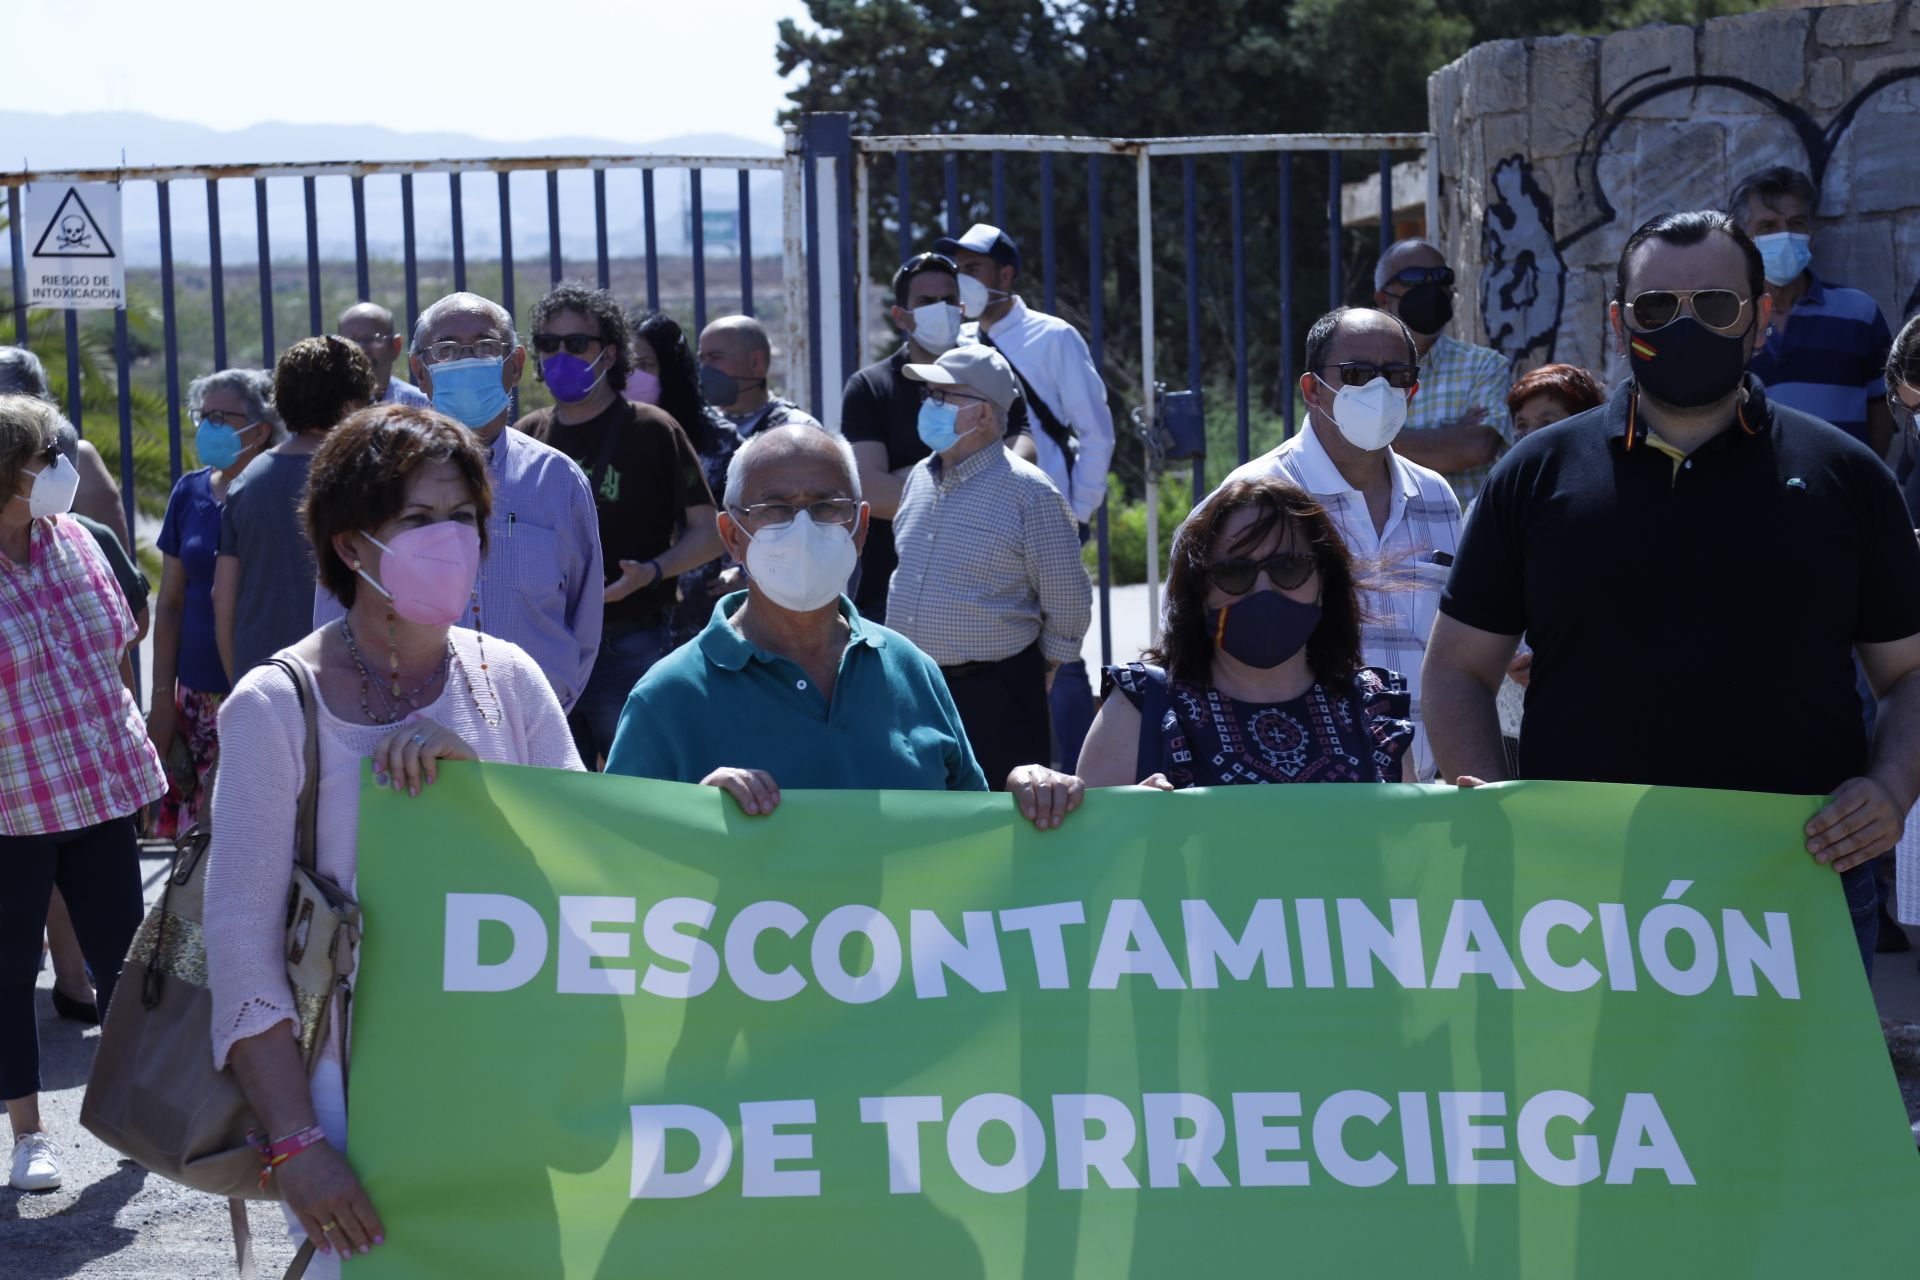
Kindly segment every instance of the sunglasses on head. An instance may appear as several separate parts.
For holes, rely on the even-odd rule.
[[[1213,584],[1232,596],[1244,595],[1252,589],[1260,572],[1264,570],[1274,587],[1285,590],[1295,589],[1305,583],[1315,570],[1318,561],[1310,554],[1283,552],[1259,560],[1237,557],[1211,563],[1206,568],[1206,575]]]
[[[1705,326],[1718,330],[1728,330],[1737,326],[1748,300],[1730,289],[1715,288],[1696,290],[1649,290],[1636,295],[1627,305],[1628,315],[1635,328],[1645,331],[1661,328],[1675,320],[1684,310]]]
[[[1417,365],[1402,363],[1381,364],[1362,361],[1347,361],[1327,367],[1335,376],[1327,381],[1351,387],[1361,387],[1383,376],[1391,387],[1402,390],[1411,390],[1418,384],[1420,370]]]
[[[1411,267],[1403,269],[1390,277],[1388,283],[1401,285],[1409,288],[1428,283],[1434,283],[1444,287],[1452,286],[1456,278],[1453,270],[1447,266],[1435,267]]]
[[[568,354],[579,356],[584,355],[591,344],[601,343],[601,339],[595,335],[581,334],[560,335],[551,333],[534,333],[532,339],[536,351],[543,355],[556,354],[563,345]]]

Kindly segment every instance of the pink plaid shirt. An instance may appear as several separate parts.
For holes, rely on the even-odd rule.
[[[134,699],[122,682],[118,663],[137,628],[109,566],[84,528],[68,518],[33,521],[26,565],[0,554],[0,835],[27,836],[77,830],[132,813],[165,792],[165,776]]]

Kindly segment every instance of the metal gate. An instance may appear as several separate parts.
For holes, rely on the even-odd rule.
[[[1109,307],[1128,306],[1139,312],[1137,365],[1108,383],[1118,425],[1135,409],[1152,418],[1163,339],[1178,323],[1155,312],[1155,276],[1183,275],[1186,379],[1198,388],[1222,358],[1232,360],[1239,462],[1249,456],[1249,349],[1277,349],[1286,431],[1295,428],[1291,394],[1296,307],[1348,300],[1340,251],[1356,189],[1372,185],[1341,180],[1347,157],[1365,153],[1378,177],[1379,245],[1393,238],[1394,156],[1425,156],[1429,134],[1267,135],[1134,139],[985,135],[853,136],[847,115],[818,113],[789,128],[781,155],[638,155],[129,168],[1,173],[9,213],[13,341],[36,346],[25,300],[21,191],[30,183],[117,182],[128,210],[152,210],[151,235],[127,234],[127,258],[150,260],[152,302],[142,304],[138,341],[124,309],[112,314],[112,387],[98,369],[90,408],[86,324],[73,310],[60,317],[69,416],[82,431],[106,412],[116,417],[120,478],[129,529],[166,502],[157,474],[137,475],[137,445],[164,435],[167,487],[182,473],[182,395],[194,374],[255,359],[267,368],[291,332],[325,333],[328,268],[344,273],[347,242],[337,224],[350,224],[354,299],[385,300],[410,331],[428,275],[457,289],[495,284],[495,298],[514,313],[542,256],[552,284],[573,273],[613,286],[616,266],[644,262],[644,291],[629,279],[629,297],[686,314],[698,331],[716,305],[769,319],[788,388],[836,429],[844,379],[895,341],[875,319],[874,265],[884,278],[922,242],[985,218],[1039,244],[1039,309],[1055,314],[1066,285],[1078,290],[1093,359],[1105,368],[1131,357],[1108,349]],[[1213,357],[1201,339],[1204,306],[1196,228],[1200,209],[1223,199],[1231,214],[1230,357]],[[1325,165],[1326,292],[1295,280],[1296,239],[1320,219],[1293,201],[1306,164]],[[1277,243],[1248,246],[1249,185],[1261,162],[1277,171]],[[732,191],[737,283],[718,275],[704,215],[714,192]],[[222,211],[244,215],[251,203],[253,287],[231,288],[233,237],[222,233]],[[1179,231],[1155,225],[1154,161],[1179,164]],[[1103,661],[1112,660],[1108,511],[1097,516]],[[211,348],[183,357],[181,332],[202,317],[182,314],[180,299],[205,289]],[[755,255],[755,194],[764,208],[777,193],[778,249]],[[274,207],[299,221],[298,261],[275,257]],[[398,266],[372,252],[378,211],[397,215]],[[932,221],[916,217],[916,172],[937,167],[940,183]],[[671,253],[671,219],[661,179],[682,183],[683,251]],[[1278,331],[1251,331],[1248,296],[1278,298]],[[1058,257],[1063,218],[1086,243],[1084,271]],[[514,237],[515,212],[546,226],[544,254]],[[204,201],[205,232],[175,236],[178,211]],[[1225,194],[1201,186],[1201,164],[1227,163]],[[1056,208],[1056,188],[1084,184],[1084,209]],[[1158,545],[1153,471],[1148,471],[1148,548]],[[1108,275],[1130,265],[1138,292],[1124,298]],[[1147,555],[1149,614],[1157,613],[1157,556]],[[305,292],[305,316],[276,317],[277,305]],[[663,263],[690,273],[686,287],[663,280]],[[1132,201],[1105,198],[1131,172]],[[423,249],[444,233],[445,258],[433,263]],[[1429,169],[1425,206],[1438,206]]]

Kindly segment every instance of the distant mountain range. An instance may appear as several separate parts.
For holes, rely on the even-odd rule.
[[[776,144],[729,135],[691,134],[645,142],[568,136],[507,143],[451,132],[407,132],[379,126],[264,124],[228,132],[133,112],[50,114],[0,110],[0,165],[44,171],[151,165],[235,166],[261,163],[629,154],[770,156],[780,154]],[[256,195],[253,180],[223,179],[218,186],[222,259],[239,266],[258,261]],[[545,175],[528,171],[510,179],[512,242],[516,260],[544,259],[549,249]],[[470,260],[498,258],[500,250],[499,179],[485,173],[462,178],[464,247]],[[269,247],[275,261],[305,260],[306,232],[303,182],[287,178],[267,180]],[[611,170],[607,182],[609,249],[615,257],[635,257],[645,252],[640,171]],[[567,259],[591,262],[596,251],[592,178],[586,170],[562,171],[560,182],[562,249]],[[175,262],[204,264],[210,257],[205,183],[178,180],[169,186]],[[424,258],[449,257],[452,229],[448,178],[442,174],[420,174],[414,180],[416,251]],[[368,248],[372,257],[396,259],[403,253],[400,178],[376,174],[365,183]],[[322,259],[351,259],[354,252],[351,187],[345,178],[325,178],[316,183],[318,242]],[[655,171],[655,242],[660,253],[687,253],[690,176],[684,170]],[[159,259],[158,210],[153,183],[135,182],[123,196],[123,234],[129,264],[154,265]],[[749,177],[752,247],[756,257],[778,252],[781,235],[779,174],[764,170]],[[739,203],[736,170],[706,170],[702,190],[710,227],[719,228]],[[730,256],[736,249],[709,236],[708,254]]]

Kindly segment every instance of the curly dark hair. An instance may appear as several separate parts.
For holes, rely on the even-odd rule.
[[[1210,582],[1206,572],[1219,534],[1234,514],[1251,507],[1261,513],[1232,545],[1223,549],[1228,554],[1251,555],[1286,521],[1312,551],[1319,571],[1322,617],[1306,645],[1308,665],[1317,681],[1335,688],[1351,683],[1361,665],[1361,614],[1352,559],[1335,523],[1321,504],[1299,487],[1272,477],[1227,482],[1192,513],[1177,534],[1170,552],[1165,625],[1159,645],[1144,656],[1167,670],[1172,679],[1209,685],[1214,648],[1205,620]]]
[[[372,366],[358,344],[334,335],[311,337],[292,344],[279,358],[273,376],[273,405],[289,431],[328,431],[356,408],[373,403],[376,393]]]
[[[485,456],[472,431],[430,409],[384,404],[358,411],[330,431],[313,458],[301,514],[315,555],[319,582],[348,609],[354,604],[359,578],[331,546],[335,534],[373,531],[405,510],[407,478],[418,466],[451,461],[466,482],[475,502],[483,555],[487,544],[486,523],[491,510],[491,491]]]
[[[709,407],[700,389],[696,357],[683,329],[673,318],[657,310],[636,312],[630,322],[633,335],[648,342],[658,362],[661,393],[659,407],[671,416],[688,437],[696,453],[704,457],[710,455],[719,443],[709,415]]]
[[[576,281],[564,281],[534,303],[529,318],[529,346],[534,335],[544,331],[553,317],[570,310],[597,323],[599,340],[614,351],[613,362],[607,374],[608,385],[616,392],[623,391],[633,367],[629,344],[630,332],[625,312],[610,292]],[[536,378],[540,378],[539,362],[545,358],[536,347],[534,353]]]

